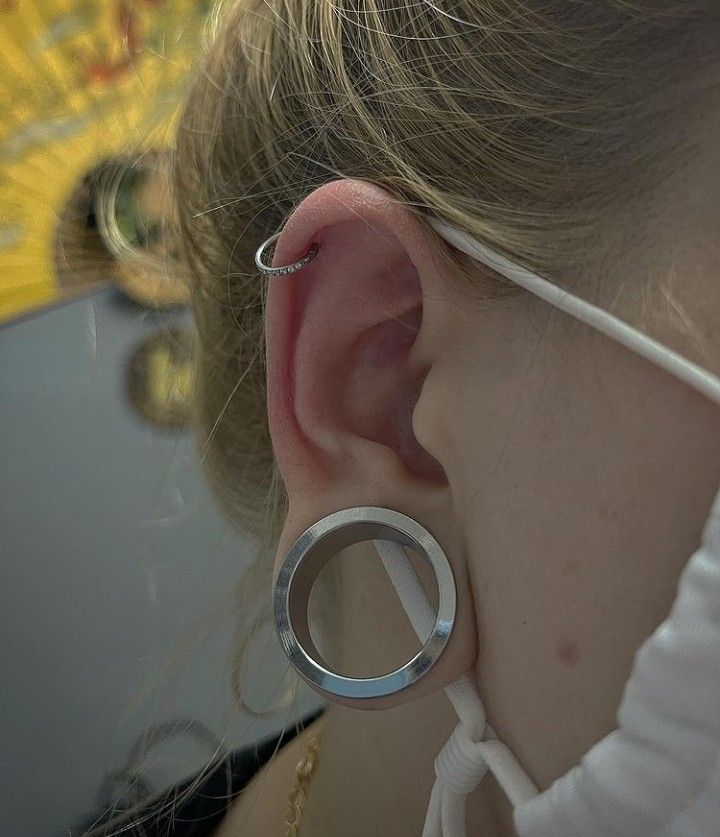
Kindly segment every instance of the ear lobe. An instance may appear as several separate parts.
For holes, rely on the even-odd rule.
[[[312,242],[320,244],[317,256],[297,273],[270,279],[266,317],[269,424],[278,465],[289,492],[320,491],[331,482],[352,480],[353,485],[381,485],[389,479],[435,484],[446,482],[442,468],[416,441],[411,419],[428,369],[415,358],[414,347],[423,324],[425,272],[433,270],[418,222],[380,188],[360,181],[337,181],[319,188],[295,210],[278,241],[272,266],[291,263],[304,255]]]

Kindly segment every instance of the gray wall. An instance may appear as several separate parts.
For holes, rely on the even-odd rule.
[[[221,618],[218,602],[239,577],[252,549],[217,514],[197,466],[193,441],[187,431],[161,431],[141,421],[125,402],[123,376],[128,356],[139,341],[166,324],[188,322],[185,313],[157,315],[135,307],[114,291],[104,290],[0,329],[0,440],[2,448],[0,479],[0,628],[1,632],[0,687],[1,762],[0,833],[5,837],[77,833],[73,826],[93,812],[102,798],[103,774],[121,766],[137,737],[152,724],[168,719],[193,719],[233,748],[277,730],[290,714],[304,714],[319,705],[304,688],[292,709],[259,720],[236,710],[230,692],[229,659],[234,627],[232,618]],[[200,768],[211,746],[181,734],[158,748],[145,767],[148,783],[157,787]],[[284,663],[274,647],[259,656],[266,688],[281,677]],[[220,626],[202,643],[193,643],[216,615]],[[143,690],[155,683],[161,686],[143,697]],[[164,671],[169,660],[176,659],[176,667]]]

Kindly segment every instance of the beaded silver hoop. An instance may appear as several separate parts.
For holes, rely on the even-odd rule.
[[[319,244],[313,243],[305,256],[295,263],[281,267],[270,267],[262,262],[261,257],[264,251],[267,247],[278,239],[281,233],[276,233],[260,245],[255,255],[255,263],[259,271],[268,277],[277,276],[283,276],[297,271],[303,267],[314,258],[319,250]]]

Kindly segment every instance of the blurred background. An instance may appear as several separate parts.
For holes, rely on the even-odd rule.
[[[254,546],[218,515],[200,470],[198,448],[189,427],[193,325],[185,286],[168,270],[168,155],[179,108],[199,54],[211,10],[209,0],[0,0],[0,434],[3,466],[0,475],[0,627],[2,634],[0,701],[1,778],[0,835],[79,835],[110,805],[119,810],[196,771],[223,752],[263,738],[316,707],[318,701],[290,677],[271,625],[263,625],[238,663],[235,593]],[[237,679],[253,685],[239,702]]]

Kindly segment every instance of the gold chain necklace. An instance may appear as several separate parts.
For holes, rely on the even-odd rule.
[[[295,771],[293,785],[289,795],[287,804],[288,810],[285,821],[285,837],[297,837],[310,782],[318,763],[321,744],[321,735],[317,735],[310,740],[305,754],[302,760],[298,762]]]

